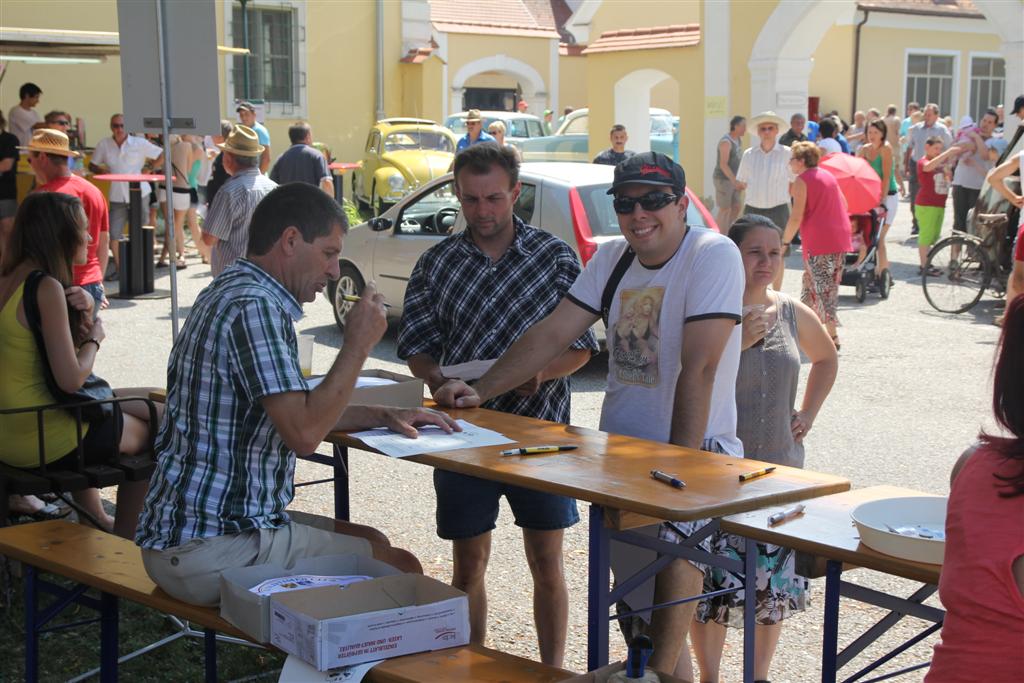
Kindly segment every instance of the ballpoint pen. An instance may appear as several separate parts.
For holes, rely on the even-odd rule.
[[[347,302],[353,303],[357,303],[362,300],[360,296],[344,294],[342,295],[342,299]],[[385,302],[381,302],[384,307],[388,308],[392,306]]]
[[[803,514],[806,505],[798,504],[793,507],[783,511],[770,515],[768,519],[768,525],[773,526]]]
[[[500,455],[506,456],[513,455],[527,455],[551,453],[574,450],[578,448],[576,445],[542,445],[544,446],[525,447],[500,451]]]
[[[652,478],[679,489],[682,489],[686,487],[685,482],[670,474],[657,470],[651,470],[650,474]]]
[[[743,482],[766,475],[774,471],[777,468],[774,466],[770,466],[768,467],[739,475],[739,481]]]

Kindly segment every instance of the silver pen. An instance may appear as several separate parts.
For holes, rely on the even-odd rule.
[[[789,509],[770,515],[768,519],[768,525],[773,526],[798,516],[802,515],[805,509],[805,505],[801,504],[797,504],[797,505]]]

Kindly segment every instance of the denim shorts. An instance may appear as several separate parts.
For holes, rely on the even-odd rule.
[[[575,499],[536,491],[447,471],[434,469],[434,483],[437,499],[436,516],[438,537],[447,540],[457,540],[471,538],[493,530],[499,513],[499,500],[503,494],[506,498],[513,512],[516,525],[524,529],[539,530],[557,530],[569,527],[580,521]]]

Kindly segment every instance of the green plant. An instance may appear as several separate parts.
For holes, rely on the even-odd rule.
[[[346,215],[350,227],[360,224],[364,220],[360,214],[358,208],[349,199],[343,199],[343,209]]]

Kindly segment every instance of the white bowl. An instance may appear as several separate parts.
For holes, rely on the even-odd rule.
[[[861,541],[870,548],[885,554],[916,562],[941,565],[943,561],[945,521],[948,498],[935,496],[923,497],[902,497],[876,500],[864,503],[853,509],[851,516],[859,531]],[[903,533],[894,533],[891,529],[898,530]]]

